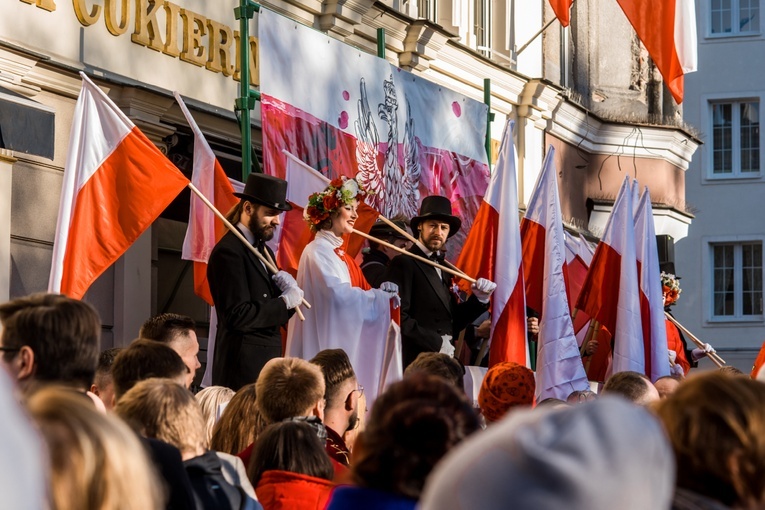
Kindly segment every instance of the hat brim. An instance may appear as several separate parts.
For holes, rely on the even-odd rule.
[[[461,227],[461,219],[457,216],[434,213],[427,213],[423,215],[414,217],[410,220],[411,229],[415,237],[419,237],[418,230],[419,227],[422,222],[428,220],[435,220],[442,221],[450,225],[450,227],[447,239],[450,238],[458,232]]]
[[[269,207],[282,211],[289,211],[293,209],[292,205],[288,202],[282,203],[270,203],[256,197],[242,193],[234,193],[235,197],[255,203]]]

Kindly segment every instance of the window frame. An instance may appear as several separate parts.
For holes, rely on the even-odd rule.
[[[755,31],[750,31],[742,32],[737,28],[734,32],[733,28],[740,24],[741,14],[741,0],[731,0],[731,22],[732,32],[727,32],[713,33],[712,28],[713,19],[712,12],[712,4],[714,0],[707,0],[706,5],[706,16],[707,24],[706,37],[710,39],[737,37],[752,37],[761,36],[763,28],[761,22],[759,29]],[[758,5],[758,15],[762,15],[762,0],[754,0]]]
[[[706,297],[706,322],[711,324],[728,323],[765,323],[765,313],[757,315],[743,315],[743,268],[742,248],[743,244],[761,243],[761,263],[763,270],[763,276],[765,280],[765,235],[747,235],[745,236],[723,236],[705,237],[703,241],[706,248],[703,253],[706,281],[704,286]],[[714,247],[725,244],[734,244],[734,314],[730,316],[724,315],[715,315],[714,262]],[[762,298],[765,299],[765,283],[762,290]]]

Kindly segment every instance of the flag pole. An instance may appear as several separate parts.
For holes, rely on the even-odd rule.
[[[378,218],[385,223],[395,230],[400,234],[404,236],[413,243],[417,243],[417,240],[405,230],[400,228],[395,223],[384,216],[379,214]],[[469,277],[460,269],[453,264],[445,260],[444,264],[458,272],[461,273],[461,277],[465,279],[469,279]]]
[[[249,249],[265,266],[272,274],[276,274],[279,270],[268,260],[251,244],[247,240],[225,217],[190,181],[186,186],[200,198],[203,202],[224,224],[236,237],[246,245]],[[294,309],[302,322],[306,319],[298,306]]]
[[[698,347],[704,349],[706,344],[700,340],[668,313],[665,310],[665,317],[682,331],[688,335],[691,339]],[[708,353],[708,357],[719,367],[721,367],[727,363],[716,353]]]
[[[464,274],[420,256],[412,253],[404,249],[381,240],[356,229],[353,229],[353,233],[365,238],[371,241],[392,249],[402,254],[409,256],[443,271],[468,281],[471,283],[476,283],[476,279],[470,277]]]

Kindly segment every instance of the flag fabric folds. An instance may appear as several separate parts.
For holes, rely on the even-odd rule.
[[[492,297],[491,342],[489,353],[489,367],[501,361],[512,361],[526,366],[530,365],[526,328],[526,310],[518,211],[518,195],[516,175],[516,155],[512,138],[514,125],[513,121],[508,121],[504,130],[498,159],[488,187],[456,265],[469,275],[479,278],[486,278],[496,283],[497,287]]]
[[[210,209],[192,192],[190,203],[189,221],[182,249],[182,259],[194,261],[194,288],[197,295],[213,306],[212,298],[207,280],[207,262],[216,243],[225,234],[226,228]],[[234,196],[234,189],[208,143],[178,92],[173,93],[194,135],[192,182],[197,189],[214,204],[216,208],[225,215],[240,200]]]
[[[656,64],[676,102],[682,104],[684,85],[684,74],[695,71],[697,64],[697,46],[695,4],[694,0],[617,0],[645,47]]]
[[[53,257],[48,290],[80,299],[93,282],[133,244],[189,182],[182,174],[134,124],[84,73],[80,73],[83,81],[81,92],[76,103],[64,176],[53,251]]]
[[[653,381],[670,373],[664,311],[664,301],[659,266],[658,251],[651,204],[650,193],[646,187],[638,206],[635,219],[636,250],[639,274],[641,318],[645,353],[645,374]]]
[[[563,27],[569,26],[570,22],[570,10],[574,0],[549,0],[550,5],[560,22]]]
[[[554,162],[555,150],[550,145],[543,166],[529,201],[526,213],[521,223],[521,241],[523,245],[523,263],[527,291],[529,282],[539,286],[541,297],[538,342],[536,398],[540,401],[550,397],[565,400],[573,391],[589,389],[589,385],[578,347],[569,309],[564,272],[566,253],[557,182],[557,173]],[[537,270],[538,274],[532,273],[530,269]]]

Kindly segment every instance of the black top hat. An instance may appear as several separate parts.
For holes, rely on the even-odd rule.
[[[293,207],[286,201],[287,187],[287,181],[276,177],[260,173],[251,173],[248,177],[245,187],[242,193],[233,193],[236,197],[283,211],[289,211]]]
[[[426,220],[433,219],[443,221],[449,224],[450,228],[448,238],[450,238],[458,232],[461,226],[461,220],[459,217],[452,215],[452,210],[451,203],[448,198],[436,195],[431,195],[423,199],[420,208],[419,216],[413,217],[410,222],[412,231],[416,234],[415,237],[418,237],[417,233],[420,223]]]
[[[378,220],[370,229],[369,234],[378,238],[385,238],[408,239],[405,236],[383,221]],[[406,233],[407,230],[407,223],[401,220],[392,220],[393,223]]]

